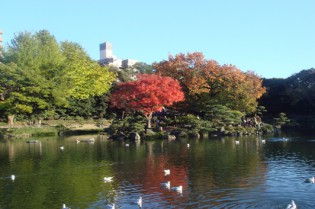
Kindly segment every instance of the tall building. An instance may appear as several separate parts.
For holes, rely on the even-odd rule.
[[[132,66],[138,62],[137,60],[127,59],[123,60],[122,61],[122,68],[125,69]]]
[[[100,45],[100,58],[99,63],[102,65],[109,65],[119,68],[123,67],[122,66],[122,60],[115,57],[112,52],[112,44],[109,42],[105,42],[101,44]]]
[[[113,57],[112,50],[112,44],[108,42],[107,42],[100,44],[100,60],[106,59],[107,58],[111,58]]]
[[[101,44],[100,45],[100,58],[99,63],[102,65],[110,65],[119,68],[125,69],[133,65],[137,62],[136,60],[126,59],[122,60],[122,59],[115,58],[117,57],[113,55],[112,48],[112,44],[109,42],[105,42]]]

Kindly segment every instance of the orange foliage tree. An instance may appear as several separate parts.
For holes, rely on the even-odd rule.
[[[153,112],[161,111],[164,106],[171,106],[175,102],[184,101],[184,94],[178,81],[170,77],[163,77],[158,75],[150,74],[139,74],[137,80],[118,84],[116,90],[111,94],[110,99],[111,106],[120,109],[128,110],[132,110],[140,112],[147,118],[147,128],[151,128],[151,121]]]
[[[170,55],[168,60],[153,64],[154,67],[159,75],[165,76],[169,76],[179,81],[187,95],[194,105],[198,103],[217,104],[224,105],[232,109],[248,113],[254,112],[257,106],[257,99],[261,97],[266,91],[262,84],[262,79],[253,72],[243,72],[233,65],[219,65],[215,60],[206,60],[201,52],[195,52],[193,53],[187,53],[187,55],[181,53],[174,56]]]

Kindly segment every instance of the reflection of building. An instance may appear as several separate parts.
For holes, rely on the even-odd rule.
[[[119,68],[125,69],[132,66],[133,65],[137,62],[136,60],[126,59],[122,60],[115,57],[112,52],[112,44],[108,42],[103,42],[105,43],[100,44],[100,58],[99,63],[103,65],[110,65]]]

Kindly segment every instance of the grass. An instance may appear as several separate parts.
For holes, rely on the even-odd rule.
[[[1,132],[3,136],[16,137],[47,136],[57,136],[61,130],[64,134],[83,134],[95,132],[99,132],[103,131],[105,126],[108,126],[110,122],[106,120],[79,120],[81,121],[73,120],[44,120],[41,127],[27,125],[26,122],[16,122],[14,127],[10,128],[5,123],[1,123],[2,128],[0,128],[0,139],[1,137]]]
[[[25,137],[36,136],[56,136],[58,133],[58,129],[54,127],[50,127],[48,126],[46,127],[28,127],[14,128],[10,128],[6,129],[6,134],[8,134],[11,136]]]

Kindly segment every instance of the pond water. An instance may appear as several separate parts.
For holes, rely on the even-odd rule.
[[[101,208],[107,208],[111,204],[115,204],[116,208],[139,208],[137,204],[138,199],[142,196],[143,208],[285,208],[293,199],[299,208],[315,208],[315,184],[304,183],[304,179],[315,176],[315,136],[298,137],[293,135],[279,136],[253,136],[198,139],[184,139],[173,141],[164,141],[130,142],[126,143],[109,141],[105,136],[76,136],[61,138],[41,138],[39,143],[28,143],[22,139],[4,141],[0,142],[0,209],[22,209],[35,208],[60,209],[64,203],[72,209]],[[77,137],[84,138],[95,137],[95,143],[77,142]],[[170,181],[171,189],[166,188],[161,186],[161,182]],[[183,186],[182,193],[172,190],[172,186]],[[112,182],[105,182],[103,177],[113,177]],[[170,175],[164,175],[164,169],[170,169]],[[14,173],[15,179],[10,178]],[[239,144],[235,143],[238,139]]]

